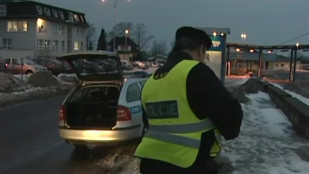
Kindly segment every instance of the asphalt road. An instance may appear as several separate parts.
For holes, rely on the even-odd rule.
[[[0,109],[0,125],[1,129],[0,134],[1,139],[0,148],[0,174],[34,174],[38,173],[43,174],[62,174],[104,173],[107,169],[97,164],[97,161],[103,159],[111,153],[115,152],[113,148],[107,147],[94,148],[90,149],[74,150],[73,146],[65,143],[58,135],[58,110],[64,96],[54,97],[48,99],[19,104],[13,106]],[[133,154],[134,148],[134,144],[130,147],[131,151],[126,154]]]

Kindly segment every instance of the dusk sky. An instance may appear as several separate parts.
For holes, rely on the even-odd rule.
[[[270,45],[283,44],[294,44],[299,41],[302,44],[309,44],[309,34],[286,43],[287,41],[309,32],[308,12],[309,6],[309,0],[130,0],[130,3],[126,0],[116,0],[117,4],[116,13],[116,23],[122,22],[143,23],[145,24],[149,33],[154,36],[157,41],[165,42],[168,47],[174,39],[175,31],[182,26],[229,28],[231,32],[227,37],[227,42],[236,42],[241,43]],[[114,0],[107,0],[103,3],[99,0],[38,0],[39,2],[72,10],[84,13],[88,22],[95,25],[96,30],[97,37],[102,27],[108,32],[113,28],[113,22]],[[241,33],[247,33],[246,41],[241,39]]]

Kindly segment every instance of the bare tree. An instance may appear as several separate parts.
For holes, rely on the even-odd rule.
[[[166,52],[167,46],[166,48],[166,43],[162,41],[160,42],[156,42],[158,41],[154,40],[152,45],[151,52],[152,56],[156,56],[160,54],[165,54]]]
[[[137,23],[139,24],[136,24],[132,33],[134,39],[138,46],[138,49],[141,50],[146,47],[148,42],[155,37],[151,35],[148,35],[148,30],[147,32],[145,24],[141,23]]]

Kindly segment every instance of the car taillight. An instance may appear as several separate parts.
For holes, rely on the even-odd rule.
[[[122,106],[119,105],[117,108],[117,121],[127,121],[131,120],[131,113],[129,109],[129,108]]]
[[[66,107],[62,105],[60,108],[59,113],[59,119],[60,121],[64,121],[66,119],[67,113]]]

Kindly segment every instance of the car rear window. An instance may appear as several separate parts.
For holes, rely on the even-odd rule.
[[[93,102],[98,101],[103,102],[118,101],[119,94],[119,90],[117,87],[111,86],[102,86],[98,87],[88,87],[82,88],[78,91],[75,93],[70,102],[72,103],[87,102]]]

